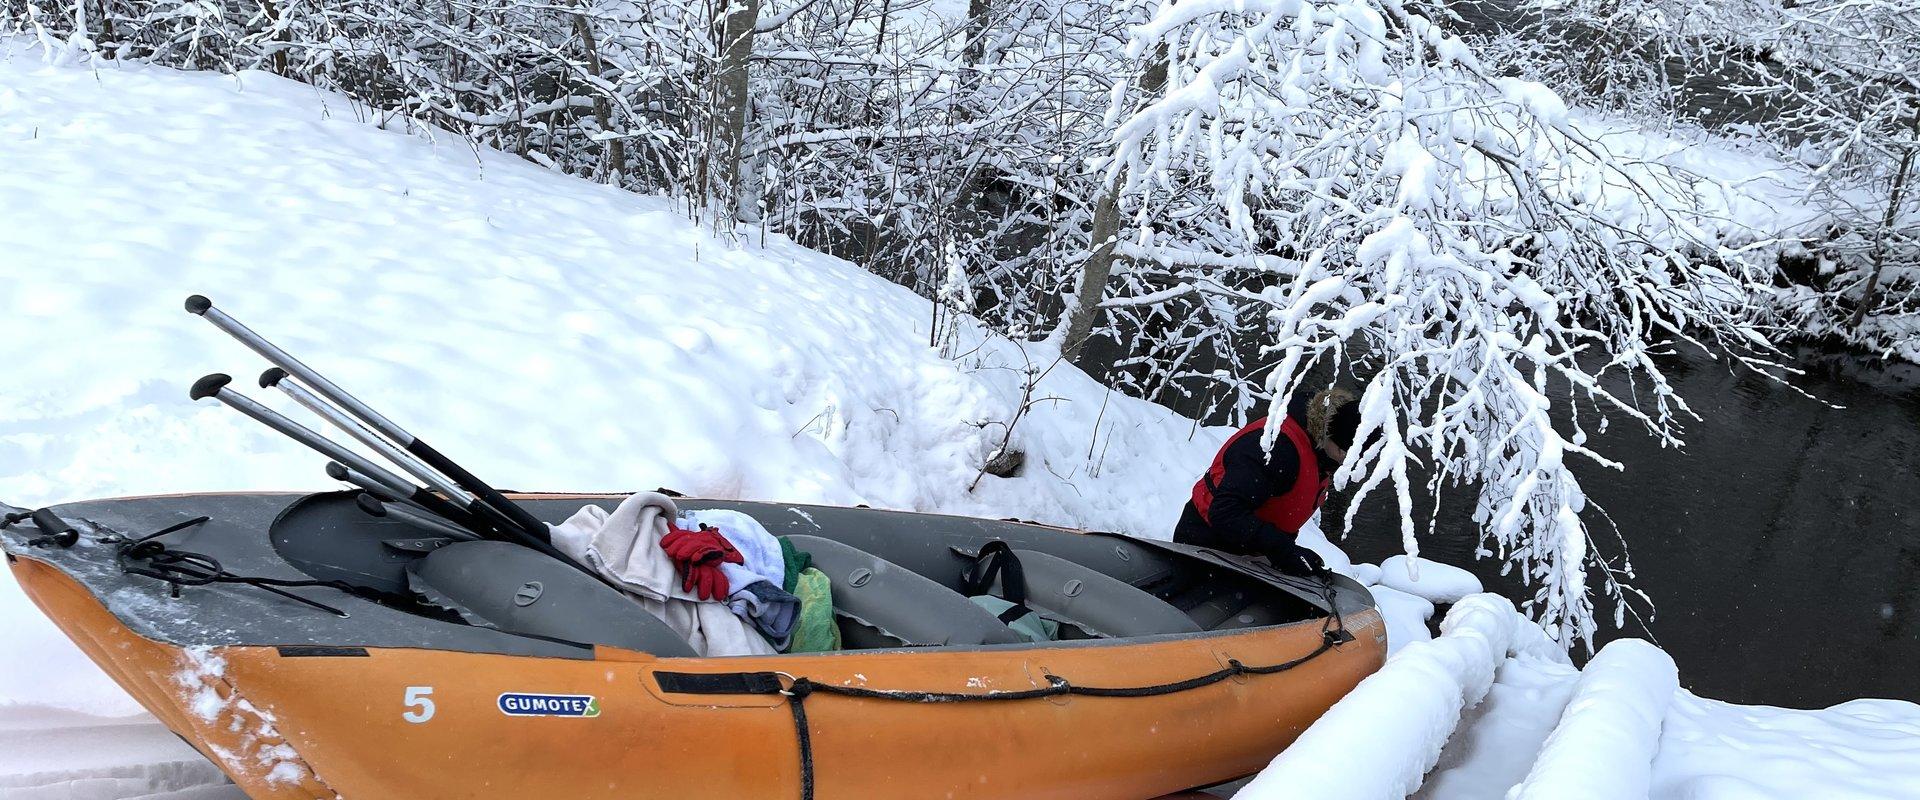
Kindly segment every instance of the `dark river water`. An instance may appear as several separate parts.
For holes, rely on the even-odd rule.
[[[1863,696],[1920,701],[1920,383],[1911,367],[1873,370],[1818,366],[1792,382],[1819,400],[1761,377],[1737,373],[1701,356],[1676,357],[1667,371],[1676,388],[1702,418],[1687,425],[1684,450],[1665,449],[1617,414],[1608,433],[1594,436],[1590,446],[1627,466],[1623,473],[1597,468],[1580,471],[1585,490],[1620,528],[1630,548],[1638,588],[1652,596],[1657,610],[1644,626],[1630,619],[1624,631],[1612,627],[1610,601],[1599,602],[1603,642],[1622,636],[1654,637],[1677,660],[1683,685],[1701,695],[1738,702],[1815,708]],[[1462,497],[1441,518],[1441,532],[1422,540],[1422,554],[1473,569],[1490,588],[1514,598],[1529,596],[1492,561],[1471,562],[1475,541]],[[1401,552],[1391,494],[1370,496],[1344,546],[1356,561],[1373,561]],[[1601,550],[1613,556],[1620,548],[1603,518],[1588,514]]]

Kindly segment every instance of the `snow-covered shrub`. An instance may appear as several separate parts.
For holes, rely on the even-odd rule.
[[[1834,335],[1888,356],[1920,361],[1920,124],[1920,1],[1892,0],[1867,4],[1826,0],[1811,0],[1775,7],[1739,26],[1763,56],[1752,64],[1750,90],[1778,99],[1783,113],[1771,124],[1783,140],[1797,141],[1816,178],[1807,193],[1834,217],[1834,235],[1812,244],[1827,261],[1828,275],[1813,295],[1789,293],[1781,307],[1789,323],[1809,333]]]
[[[1583,416],[1557,424],[1548,411],[1554,401],[1640,421],[1653,435],[1671,441],[1684,411],[1653,359],[1673,339],[1694,339],[1739,353],[1767,341],[1758,331],[1753,296],[1771,274],[1726,250],[1708,262],[1681,200],[1692,196],[1689,176],[1654,165],[1628,165],[1571,125],[1561,99],[1535,82],[1492,77],[1460,41],[1397,0],[1184,0],[1167,4],[1136,33],[1130,51],[1140,59],[1165,51],[1172,67],[1164,92],[1121,98],[1132,112],[1118,127],[1108,173],[1122,180],[1131,221],[1122,250],[1143,264],[1181,277],[1174,289],[1112,302],[1136,305],[1195,295],[1215,297],[1265,317],[1279,365],[1267,382],[1278,414],[1308,369],[1330,364],[1364,381],[1362,437],[1378,437],[1336,475],[1364,495],[1386,483],[1398,494],[1406,550],[1417,553],[1409,476],[1424,468],[1434,489],[1464,487],[1476,494],[1476,513],[1492,548],[1540,586],[1531,610],[1566,643],[1589,638],[1595,629],[1586,576],[1596,559],[1581,514],[1588,502],[1568,459],[1620,467],[1584,446]],[[1624,601],[1619,572],[1605,568],[1605,592]]]
[[[1084,188],[1085,162],[1104,151],[1103,119],[1129,20],[1124,2],[973,3],[968,17],[948,18],[924,1],[873,4],[844,0],[819,0],[782,26],[762,34],[749,174],[759,176],[757,225],[860,262],[931,297],[945,283],[948,256],[962,258],[972,279],[976,313],[1006,331],[1033,325],[1052,313],[1087,248],[1085,230],[1093,199]]]
[[[1806,200],[1827,214],[1826,231],[1801,242],[1817,263],[1812,274],[1799,276],[1771,297],[1769,307],[1780,330],[1806,337],[1831,337],[1888,357],[1920,360],[1920,162],[1920,1],[1892,0],[1858,3],[1845,0],[1625,0],[1550,0],[1556,13],[1598,19],[1694,71],[1725,77],[1728,92],[1751,99],[1767,111],[1752,125],[1788,158],[1807,166]]]
[[[699,156],[703,118],[698,74],[710,58],[698,50],[704,25],[696,7],[606,0],[568,6],[498,0],[456,4],[415,0],[360,0],[344,3],[298,0],[256,3],[120,0],[54,6],[6,0],[7,17],[62,50],[73,40],[101,57],[148,60],[175,67],[228,70],[268,70],[346,94],[366,104],[364,113],[382,123],[438,127],[558,169],[650,191],[682,191]]]
[[[1668,127],[1688,115],[1684,85],[1676,85],[1673,68],[1678,60],[1664,47],[1662,39],[1621,18],[1620,6],[1595,4],[1567,6],[1556,0],[1470,0],[1449,6],[1474,17],[1460,27],[1462,37],[1486,63],[1496,65],[1507,76],[1522,76],[1550,87],[1570,105],[1634,119],[1652,127]]]

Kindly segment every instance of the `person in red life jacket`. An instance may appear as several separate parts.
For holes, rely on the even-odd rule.
[[[1297,532],[1322,505],[1331,486],[1332,475],[1344,459],[1360,420],[1357,396],[1343,388],[1329,388],[1309,398],[1296,396],[1281,424],[1280,435],[1269,454],[1261,445],[1269,419],[1256,420],[1228,438],[1204,475],[1197,481],[1175,531],[1174,541],[1249,556],[1263,556],[1276,568],[1291,575],[1310,576],[1325,570],[1321,556],[1296,542]]]

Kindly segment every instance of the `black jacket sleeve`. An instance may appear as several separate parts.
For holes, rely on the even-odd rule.
[[[1274,447],[1270,457],[1262,448],[1260,436],[1247,435],[1234,442],[1222,457],[1223,475],[1215,487],[1207,520],[1223,549],[1249,554],[1261,554],[1278,545],[1293,542],[1298,531],[1284,531],[1256,517],[1254,512],[1263,503],[1292,485],[1298,477],[1300,467],[1297,451],[1283,440]]]

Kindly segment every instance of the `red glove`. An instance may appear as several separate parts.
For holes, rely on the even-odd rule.
[[[730,542],[716,530],[704,526],[698,531],[683,530],[670,523],[668,533],[661,540],[662,550],[674,563],[683,576],[682,591],[694,594],[702,600],[716,600],[726,598],[730,592],[729,582],[718,566],[722,563],[744,564],[744,558]]]
[[[683,591],[693,594],[701,600],[721,600],[730,595],[730,583],[722,570],[716,564],[695,565],[683,570]]]
[[[669,531],[661,540],[661,547],[670,559],[691,565],[726,562],[744,564],[744,558],[718,530],[705,527],[695,531],[684,530],[670,524]]]

